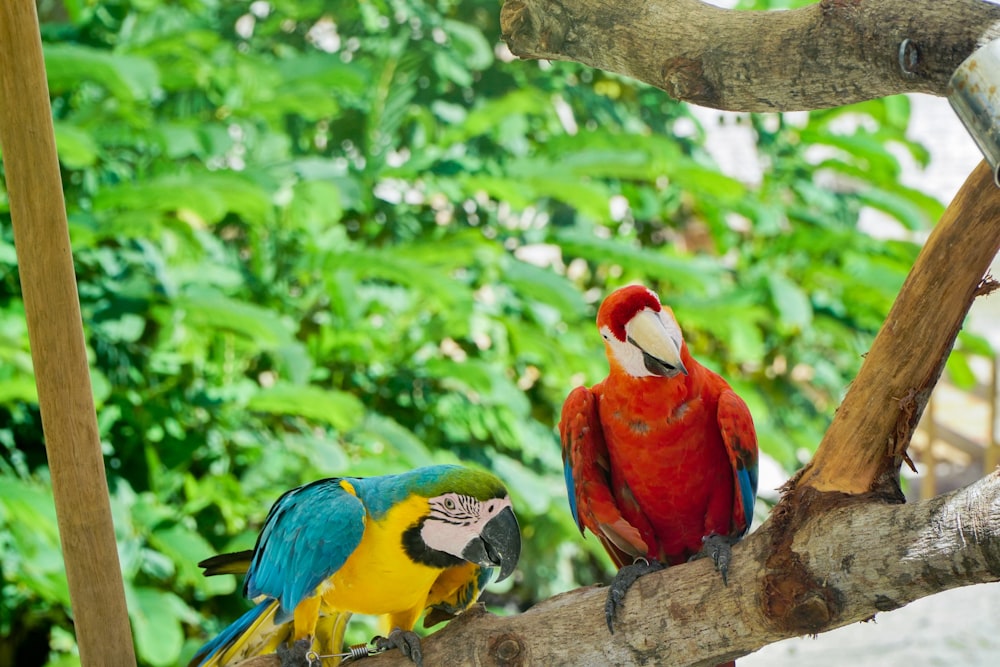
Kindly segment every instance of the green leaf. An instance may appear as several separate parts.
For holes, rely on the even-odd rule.
[[[91,81],[101,84],[113,95],[121,100],[138,101],[150,99],[159,85],[159,74],[156,65],[150,60],[134,56],[110,53],[106,51],[75,44],[44,44],[45,63],[50,90],[56,93],[65,92],[74,88],[84,81]]]
[[[578,227],[557,231],[554,237],[567,257],[580,256],[597,262],[617,264],[636,272],[654,276],[670,284],[684,286],[690,289],[703,290],[720,279],[722,268],[717,264],[705,257],[679,256],[667,248],[655,250],[613,239],[601,237]]]
[[[70,169],[79,169],[93,165],[97,160],[99,148],[96,142],[88,132],[77,126],[60,122],[54,122],[54,130],[59,158],[63,165]]]
[[[173,174],[137,183],[119,185],[112,189],[101,190],[94,199],[95,210],[123,209],[141,211],[187,211],[205,224],[218,223],[230,211],[251,221],[265,221],[271,212],[271,202],[259,186],[246,177],[232,172],[209,173]]]
[[[481,30],[472,25],[458,21],[447,19],[442,24],[450,39],[450,46],[469,70],[486,70],[493,62],[493,49]]]
[[[515,503],[518,507],[524,507],[533,514],[540,515],[552,510],[553,500],[552,492],[553,486],[520,462],[503,455],[496,455],[492,462],[494,472],[503,479],[514,499]],[[564,489],[559,489],[560,498]]]
[[[417,467],[429,464],[434,459],[427,445],[410,431],[389,417],[375,413],[369,412],[358,428],[352,435],[352,439],[362,441],[377,442],[391,450],[411,467]]]
[[[206,327],[240,334],[260,348],[272,349],[291,342],[292,334],[288,327],[273,311],[248,303],[233,299],[212,290],[190,291],[186,294],[180,295],[172,301],[173,309],[180,312],[189,326],[200,328]]]
[[[783,325],[789,329],[801,331],[809,326],[812,320],[813,312],[809,298],[799,286],[785,276],[772,272],[767,278],[773,301]]]
[[[433,54],[432,59],[435,71],[440,76],[453,82],[459,86],[464,87],[470,86],[473,82],[473,77],[465,62],[459,58],[455,52],[444,49],[438,49]]]
[[[879,188],[870,188],[858,193],[860,200],[864,203],[888,214],[904,225],[907,229],[916,230],[929,228],[936,218],[929,217],[919,204],[915,202],[913,197],[889,191]],[[943,212],[943,208],[934,199],[933,203]]]
[[[0,472],[0,535],[6,535],[10,548],[4,550],[6,576],[13,578],[42,599],[69,609],[70,600],[51,489],[40,484],[24,481]]]
[[[7,404],[19,401],[34,404],[38,402],[37,390],[33,376],[17,376],[0,380],[0,405]]]
[[[144,661],[157,667],[178,664],[184,638],[180,615],[186,608],[185,603],[173,593],[153,588],[140,586],[126,589],[131,592],[128,606],[139,655]]]
[[[312,180],[297,183],[294,187],[292,193],[292,199],[286,211],[286,220],[292,228],[313,233],[318,233],[339,221],[343,214],[340,189],[331,182]]]
[[[312,385],[295,385],[284,383],[279,383],[274,386],[262,389],[250,398],[247,404],[247,408],[254,411],[301,416],[318,422],[325,423],[341,431],[346,431],[355,427],[364,415],[364,406],[354,395],[345,392],[325,389]]]
[[[505,282],[519,293],[556,308],[565,320],[575,320],[585,315],[588,311],[588,307],[581,294],[568,279],[555,273],[551,270],[543,268],[522,261],[510,260],[504,263]]]
[[[953,351],[949,356],[946,362],[946,368],[948,376],[954,385],[960,389],[965,390],[971,390],[977,383],[977,379],[969,363],[967,355],[957,351]]]
[[[996,352],[989,340],[982,336],[967,330],[963,330],[958,333],[958,346],[963,352],[992,359],[996,359]]]
[[[231,593],[235,590],[236,579],[226,577],[204,577],[197,563],[215,553],[214,549],[200,534],[181,524],[174,523],[164,527],[153,530],[149,537],[150,545],[167,557],[177,568],[178,581],[182,584],[200,589],[206,595],[221,595]]]

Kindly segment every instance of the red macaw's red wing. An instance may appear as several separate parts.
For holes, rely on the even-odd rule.
[[[581,531],[587,528],[597,536],[614,562],[620,567],[648,555],[648,547],[639,530],[622,515],[610,487],[609,459],[597,408],[597,399],[590,389],[580,386],[571,392],[563,406],[559,427],[567,489],[572,513]],[[651,527],[646,529],[651,535]]]
[[[755,430],[749,409],[745,402],[732,390],[727,389],[720,394],[717,417],[725,448],[734,472],[735,487],[732,525],[733,535],[742,535],[747,531],[752,521],[758,478],[758,450]]]

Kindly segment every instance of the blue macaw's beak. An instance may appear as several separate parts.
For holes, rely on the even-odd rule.
[[[484,526],[479,537],[469,542],[461,554],[464,559],[484,567],[500,567],[500,573],[497,581],[505,580],[514,570],[520,556],[521,544],[519,525],[511,507],[506,507]]]

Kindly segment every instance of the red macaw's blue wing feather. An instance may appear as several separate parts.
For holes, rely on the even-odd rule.
[[[258,539],[244,586],[245,595],[251,599],[264,595],[278,600],[281,607],[274,621],[280,623],[290,619],[296,606],[305,598],[311,596],[319,585],[338,571],[360,543],[365,529],[366,509],[355,493],[350,481],[340,478],[329,478],[288,491],[271,508]]]
[[[758,482],[758,451],[755,431],[749,409],[746,404],[735,392],[728,390],[720,394],[718,410],[718,422],[729,459],[732,466],[736,482],[733,513],[733,531],[735,535],[745,534],[749,529],[752,522]]]

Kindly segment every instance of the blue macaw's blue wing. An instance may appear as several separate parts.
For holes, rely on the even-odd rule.
[[[275,620],[279,623],[290,619],[297,604],[312,595],[317,586],[337,572],[360,543],[365,529],[366,508],[342,478],[328,478],[294,489],[284,494],[271,508],[258,539],[245,583],[245,593],[251,600],[262,594],[279,600],[280,608]]]

